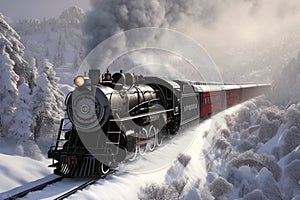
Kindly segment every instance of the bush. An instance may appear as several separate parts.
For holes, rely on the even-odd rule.
[[[233,185],[228,182],[223,178],[222,177],[218,177],[209,185],[209,189],[212,195],[216,198],[220,198],[224,197],[233,189]]]
[[[187,155],[181,153],[181,154],[178,155],[177,159],[179,162],[180,163],[185,167],[187,166],[191,159],[191,156]]]
[[[268,120],[272,121],[274,120],[278,120],[282,122],[285,121],[285,111],[276,106],[272,105],[274,106],[269,106],[262,109],[261,112],[261,116],[266,116]]]
[[[166,186],[165,185],[161,186],[157,185],[159,184],[151,183],[153,184],[148,184],[143,188],[141,188],[139,193],[138,194],[138,198],[141,200],[150,200],[148,199],[157,200],[161,200],[174,199],[178,199],[178,193],[175,192]]]
[[[178,195],[179,196],[181,195],[187,183],[188,179],[187,178],[183,178],[179,180],[174,180],[171,184],[171,185],[174,189]]]
[[[221,136],[217,137],[216,141],[214,145],[214,146],[216,149],[217,150],[224,155],[227,156],[232,150],[231,144],[227,141],[227,139]]]
[[[220,135],[227,139],[228,138],[230,138],[231,134],[230,135],[230,130],[227,128],[222,128],[220,132]]]
[[[232,159],[228,164],[232,166],[238,168],[242,166],[246,166],[253,167],[257,169],[257,171],[259,171],[264,167],[265,167],[270,171],[271,171],[276,180],[278,180],[281,174],[281,169],[279,165],[277,164],[276,160],[271,158],[271,157],[264,154],[263,155],[257,154],[251,151],[247,151],[243,153]]]
[[[279,127],[281,123],[278,119],[270,121],[264,114],[261,119],[259,132],[256,141],[256,143],[262,142],[263,143],[267,142],[270,139],[276,134]]]
[[[245,106],[243,107],[239,110],[237,115],[237,119],[236,121],[241,124],[244,122],[246,122],[250,123],[250,117],[251,117],[249,108]]]
[[[142,200],[144,200],[153,199],[158,200],[177,199],[182,195],[185,187],[188,181],[188,179],[186,178],[180,178],[182,179],[175,180],[170,183],[166,184],[160,185],[154,183],[148,184],[143,188],[141,188],[139,193],[138,194],[138,198]]]

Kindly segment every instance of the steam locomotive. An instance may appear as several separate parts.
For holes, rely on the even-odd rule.
[[[48,150],[48,157],[53,159],[54,174],[66,177],[81,177],[94,176],[107,173],[111,169],[117,167],[119,163],[125,160],[134,160],[138,154],[142,155],[147,151],[153,151],[156,146],[160,146],[165,138],[169,135],[174,134],[182,127],[227,107],[261,94],[271,87],[267,84],[234,84],[206,83],[177,80],[169,80],[157,77],[150,77],[128,73],[119,72],[112,74],[108,71],[101,75],[99,70],[89,70],[89,77],[78,76],[73,80],[77,88],[68,94],[65,101],[66,111],[65,118],[61,120],[58,136],[55,145]]]

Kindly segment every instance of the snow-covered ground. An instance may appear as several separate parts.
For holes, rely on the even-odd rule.
[[[170,183],[176,180],[183,180],[188,179],[187,188],[191,188],[198,183],[203,188],[207,174],[206,152],[211,148],[211,141],[215,132],[211,131],[207,134],[208,130],[214,130],[215,123],[215,119],[218,119],[225,114],[231,114],[237,110],[242,106],[238,105],[216,115],[212,118],[201,122],[201,124],[181,131],[175,136],[167,141],[153,152],[149,152],[142,157],[138,157],[136,161],[124,163],[120,167],[120,171],[112,175],[109,175],[106,179],[98,181],[97,184],[91,186],[77,194],[73,195],[70,199],[100,199],[127,199],[137,199],[141,188],[150,183],[163,184]],[[0,173],[3,177],[0,179],[5,181],[0,183],[0,191],[4,192],[35,180],[40,179],[51,174],[51,170],[46,166],[52,161],[45,159],[39,161],[14,155],[14,144],[9,144],[11,149],[1,150],[0,159],[6,161],[1,163]],[[48,195],[43,195],[43,192],[34,193],[27,195],[28,199],[34,199],[53,198],[53,196],[49,196],[49,192],[44,192]],[[180,153],[191,156],[189,164],[185,167],[179,162],[177,158]],[[59,186],[60,189],[64,187],[69,188],[69,184]]]
[[[48,159],[43,159],[39,161],[28,157],[18,156],[15,150],[17,146],[15,142],[9,139],[5,139],[0,137],[0,161],[1,159],[0,166],[0,193],[4,192],[17,187],[27,184],[27,183],[44,177],[48,175],[52,174],[52,170],[47,167],[52,162]],[[0,198],[1,200],[1,193]]]
[[[135,161],[122,164],[119,171],[73,195],[69,199],[116,199],[146,199],[158,197],[168,199],[180,198],[185,199],[258,199],[291,199],[299,196],[300,192],[298,184],[300,180],[299,170],[300,164],[299,157],[300,133],[299,129],[300,121],[300,104],[293,104],[285,108],[271,105],[269,101],[259,97],[228,109],[217,114],[195,126],[182,130],[175,136],[167,141],[160,147],[153,152],[149,152],[142,157],[138,157]],[[3,161],[0,165],[1,182],[0,187],[1,192],[8,191],[13,188],[20,186],[35,180],[43,181],[42,177],[48,177],[53,172],[46,166],[51,162],[48,160],[36,161],[32,159],[16,156],[14,152],[16,145],[11,141],[2,139],[0,144],[6,148],[0,150],[0,157]],[[78,184],[78,180],[69,180],[60,184],[47,187],[42,191],[29,194],[25,199],[53,199],[55,195],[54,191],[61,191],[68,190]],[[3,192],[0,196],[8,195]]]
[[[272,95],[268,99],[260,98],[253,99],[214,115],[211,119],[205,120],[199,125],[183,130],[166,142],[162,146],[131,163],[127,162],[120,166],[120,171],[73,195],[68,199],[200,199],[300,199],[300,102],[299,84],[300,80],[300,53],[297,58],[293,59],[274,79]],[[42,92],[44,88],[50,92],[48,99],[38,98],[37,102],[53,103],[54,107],[45,109],[52,112],[46,119],[50,120],[62,109],[54,103],[62,104],[62,95],[49,101],[59,90],[51,63],[38,60],[46,57],[56,63],[55,71],[60,80],[61,91],[66,94],[73,89],[72,85],[73,79],[76,74],[76,67],[82,55],[82,49],[78,42],[79,32],[69,29],[56,31],[52,34],[47,35],[39,33],[26,34],[31,31],[34,25],[41,30],[47,32],[39,22],[27,21],[20,22],[19,27],[28,50],[25,54],[28,60],[33,56],[37,58],[37,63],[28,63],[23,59],[24,49],[16,32],[0,17],[0,43],[5,47],[0,60],[6,68],[1,68],[4,79],[11,80],[11,85],[5,83],[0,91],[3,97],[8,97],[9,102],[1,100],[1,107],[0,164],[0,200],[8,195],[31,185],[33,180],[37,183],[53,177],[52,170],[47,167],[52,161],[45,158],[46,150],[49,145],[48,140],[54,140],[53,136],[57,130],[52,124],[41,123],[36,127],[46,129],[49,135],[38,135],[27,138],[25,143],[8,135],[9,126],[3,119],[10,116],[21,106],[17,103],[23,100],[17,82],[25,79],[29,82],[36,83],[28,75],[35,77],[43,77],[45,73],[51,76],[37,84]],[[54,199],[56,192],[60,193],[73,187],[83,180],[68,179],[48,187],[43,190],[29,194],[23,199]],[[44,27],[60,28],[60,23],[52,25],[52,21],[43,21]],[[64,13],[73,12],[80,17],[84,16],[78,9],[74,8]],[[35,84],[31,84],[31,90],[38,91]],[[26,74],[21,70],[26,67],[30,73]],[[32,129],[37,123],[25,125]],[[51,85],[43,86],[48,81],[52,81]],[[70,36],[68,32],[72,31],[75,35]],[[15,120],[6,120],[7,123]],[[44,67],[42,63],[48,63]],[[16,76],[14,69],[20,78]],[[38,69],[39,73],[33,71]],[[280,62],[280,59],[274,61]]]

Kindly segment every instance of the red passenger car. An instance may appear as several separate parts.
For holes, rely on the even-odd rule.
[[[210,85],[198,83],[194,83],[193,86],[196,93],[199,93],[200,99],[200,117],[203,117],[223,109],[224,105],[224,97],[222,86],[219,84],[208,84]]]

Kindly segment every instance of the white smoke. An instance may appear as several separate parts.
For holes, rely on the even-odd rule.
[[[93,49],[98,43],[119,32],[135,28],[146,27],[170,27],[175,22],[180,21],[181,15],[185,15],[193,4],[194,0],[175,0],[171,1],[169,0],[129,0],[131,1],[123,0],[91,0],[92,11],[88,15],[88,19],[85,25],[85,31],[89,37],[87,41],[87,46],[88,50]]]
[[[88,15],[88,19],[84,28],[88,38],[86,42],[86,46],[88,51],[95,47],[98,43],[118,32],[140,27],[162,27],[174,29],[192,37],[205,47],[221,69],[222,74],[226,81],[234,82],[247,81],[256,81],[260,80],[264,82],[272,79],[273,73],[279,72],[281,68],[291,57],[295,57],[300,48],[300,2],[296,0],[208,0],[133,0],[129,1],[125,0],[91,0],[92,10]]]

